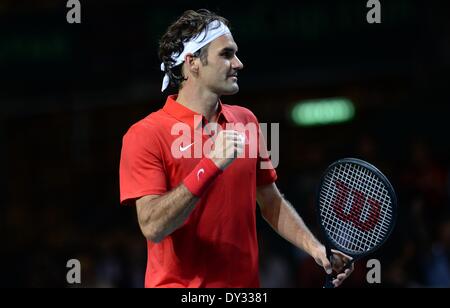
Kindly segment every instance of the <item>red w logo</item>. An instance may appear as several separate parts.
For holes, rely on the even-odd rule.
[[[367,198],[367,202],[370,206],[368,218],[364,221],[361,220],[362,212],[365,204],[366,196],[361,192],[355,189],[351,190],[351,194],[353,195],[353,201],[350,207],[349,214],[345,213],[344,208],[348,201],[350,195],[350,189],[346,184],[340,181],[335,181],[337,191],[332,202],[334,212],[343,222],[351,221],[359,230],[366,232],[372,230],[377,224],[379,219],[381,206],[379,202],[369,197]]]

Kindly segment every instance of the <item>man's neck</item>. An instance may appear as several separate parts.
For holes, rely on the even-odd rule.
[[[181,104],[195,112],[201,114],[205,117],[208,122],[215,122],[217,118],[218,106],[219,99],[218,95],[208,92],[197,90],[191,90],[187,88],[184,88],[180,90],[176,101]]]

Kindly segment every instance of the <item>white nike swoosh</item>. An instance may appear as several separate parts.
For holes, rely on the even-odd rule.
[[[197,175],[198,181],[199,179],[200,175],[204,173],[205,172],[203,168],[202,168],[198,170]]]
[[[195,142],[192,143],[184,147],[181,145],[180,144],[179,150],[182,152],[190,148]]]

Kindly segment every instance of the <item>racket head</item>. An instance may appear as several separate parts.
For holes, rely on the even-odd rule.
[[[318,207],[317,214],[322,233],[325,239],[328,252],[330,245],[355,259],[363,257],[373,252],[381,247],[389,237],[394,229],[397,216],[397,198],[394,188],[384,174],[368,162],[355,158],[344,158],[331,163],[323,174],[317,192],[317,201]]]

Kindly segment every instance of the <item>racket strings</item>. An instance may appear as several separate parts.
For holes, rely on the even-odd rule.
[[[323,225],[330,238],[346,249],[352,252],[359,253],[367,251],[375,247],[380,244],[389,231],[389,226],[393,217],[391,197],[383,182],[373,173],[369,170],[356,164],[347,163],[336,165],[327,175],[324,179],[320,194],[320,212]]]

